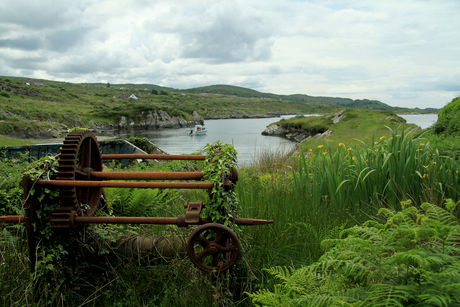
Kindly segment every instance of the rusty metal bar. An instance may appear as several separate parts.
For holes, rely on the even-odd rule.
[[[120,224],[178,224],[178,218],[168,217],[84,217],[78,216],[74,218],[76,223],[99,223]]]
[[[37,186],[54,187],[106,187],[129,188],[163,188],[186,189],[209,189],[214,187],[213,183],[205,182],[118,182],[96,181],[58,180],[39,180],[35,183]]]
[[[90,173],[90,178],[105,180],[201,180],[204,176],[204,172],[106,172],[94,171]]]
[[[204,160],[206,159],[206,155],[175,155],[155,154],[103,154],[101,155],[102,159],[147,159],[168,160]]]
[[[253,218],[230,218],[230,222],[231,221],[238,225],[250,226],[263,225],[272,224],[274,220],[251,219]]]
[[[211,223],[212,220],[201,218],[195,223],[186,223],[185,216],[171,217],[106,217],[98,216],[100,217],[88,216],[74,216],[74,221],[78,223],[96,223],[119,224],[164,224],[162,225],[170,224],[174,224],[182,226],[186,226],[192,224],[202,224]],[[231,221],[238,225],[249,226],[273,224],[273,220],[266,220],[246,218],[230,218]],[[0,223],[21,223],[25,222],[24,216],[0,216]],[[45,217],[43,221],[52,221],[51,217]]]
[[[24,223],[25,221],[25,217],[23,216],[0,216],[0,223]]]

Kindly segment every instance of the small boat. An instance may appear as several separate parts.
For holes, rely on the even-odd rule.
[[[208,131],[207,128],[202,125],[195,125],[195,128],[190,131],[189,134],[190,135],[205,135],[207,132]]]

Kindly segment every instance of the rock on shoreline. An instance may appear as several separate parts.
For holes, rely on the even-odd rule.
[[[295,142],[300,143],[306,139],[313,138],[317,138],[328,137],[332,133],[330,129],[322,133],[311,134],[311,131],[306,130],[302,130],[292,131],[275,124],[270,124],[262,133],[262,135],[282,137]]]

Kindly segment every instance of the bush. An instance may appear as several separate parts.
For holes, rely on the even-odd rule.
[[[10,98],[10,96],[8,92],[4,90],[0,92],[0,94],[1,96],[6,98]]]

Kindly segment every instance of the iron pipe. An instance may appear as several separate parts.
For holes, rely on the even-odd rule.
[[[129,188],[164,188],[187,189],[210,189],[214,187],[213,183],[205,182],[123,182],[101,181],[88,181],[66,180],[39,180],[35,183],[37,186],[54,187],[106,187]]]
[[[93,217],[77,216],[74,218],[76,223],[99,223],[122,224],[178,224],[178,218],[168,217],[101,217],[103,216]]]
[[[204,177],[204,172],[106,172],[94,171],[90,173],[90,178],[105,180],[198,180]]]
[[[204,160],[206,159],[206,155],[175,155],[155,154],[103,154],[101,155],[102,159],[147,159],[168,160]]]
[[[25,221],[25,217],[23,216],[0,216],[0,223],[24,223]]]
[[[74,216],[74,221],[78,223],[97,223],[120,224],[171,224],[184,225],[184,216],[174,217],[104,217],[100,216],[96,217],[92,216]],[[265,225],[273,223],[273,220],[266,220],[246,218],[230,218],[231,221],[238,225],[250,226],[257,225]],[[24,216],[0,216],[0,223],[24,223],[25,220]],[[200,218],[198,224],[205,224],[213,222],[208,219]],[[44,221],[51,221],[52,217],[46,217],[41,220]]]

